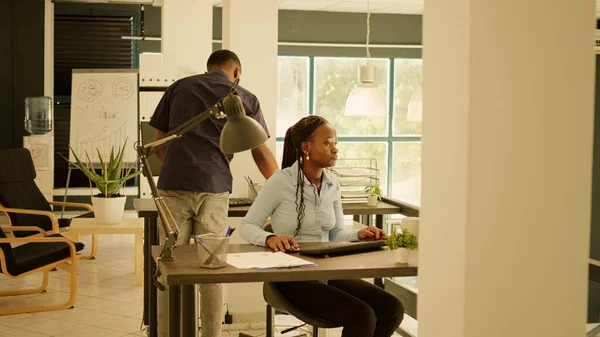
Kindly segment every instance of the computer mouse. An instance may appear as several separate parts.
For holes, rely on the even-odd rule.
[[[300,252],[300,248],[297,248],[293,246],[290,246],[290,249],[285,251],[288,253],[293,253]]]

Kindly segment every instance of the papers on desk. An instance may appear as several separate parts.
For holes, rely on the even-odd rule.
[[[280,252],[252,252],[248,253],[231,253],[227,255],[227,263],[239,269],[271,269],[286,268],[303,267],[316,266],[316,264],[310,261],[304,260],[288,254]]]

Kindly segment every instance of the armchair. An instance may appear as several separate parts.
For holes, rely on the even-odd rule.
[[[19,231],[37,231],[40,235],[44,234],[43,230],[38,227],[28,226],[16,227],[11,226],[7,227],[0,227],[0,272],[11,278],[22,277],[39,271],[43,272],[43,279],[40,287],[33,289],[14,290],[4,291],[0,290],[0,296],[19,295],[41,293],[47,288],[49,271],[57,267],[70,272],[70,295],[68,301],[61,305],[51,305],[10,309],[0,309],[0,315],[37,312],[72,308],[76,297],[79,258],[76,253],[85,247],[82,243],[71,241],[59,234],[41,237],[31,236],[23,238],[16,237],[8,238],[4,231],[14,232]],[[14,248],[11,244],[20,244]]]
[[[36,173],[30,151],[24,148],[17,149],[0,149],[0,211],[6,214],[9,221],[9,227],[37,227],[42,229],[44,235],[55,234],[68,230],[71,219],[58,218],[52,211],[51,205],[62,205],[81,208],[90,211],[85,216],[94,210],[90,204],[63,202],[48,202],[35,183]],[[23,231],[11,231],[14,237],[24,237],[41,234],[35,230],[27,230]],[[97,250],[97,235],[92,235],[92,251],[90,255],[81,258],[93,258]]]

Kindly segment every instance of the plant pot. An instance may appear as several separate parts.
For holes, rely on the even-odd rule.
[[[377,206],[379,197],[378,195],[368,195],[367,198],[367,205],[370,206]]]
[[[408,253],[408,262],[409,266],[418,266],[418,258],[419,256],[418,249],[413,249],[415,250],[409,250]]]
[[[92,202],[94,209],[94,215],[98,224],[120,224],[123,217],[124,209],[126,198],[125,196],[117,197],[111,197],[109,198],[92,196]]]
[[[397,263],[401,263],[403,264],[408,263],[409,255],[409,250],[406,248],[399,248],[395,250],[396,262]]]

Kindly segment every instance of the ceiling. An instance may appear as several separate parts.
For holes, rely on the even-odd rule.
[[[367,0],[280,0],[280,9],[289,10],[331,11],[338,12],[358,12],[367,13]],[[370,0],[371,13],[411,14],[423,14],[423,0]],[[222,1],[218,0],[213,0],[215,6],[221,6]]]
[[[367,13],[367,0],[280,0],[280,9],[293,10],[328,11],[341,12],[358,12]],[[408,14],[423,14],[424,0],[370,0],[372,13]],[[596,12],[598,17],[600,17],[600,0],[596,0]],[[213,0],[214,6],[221,6],[222,0]]]

